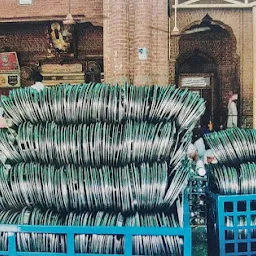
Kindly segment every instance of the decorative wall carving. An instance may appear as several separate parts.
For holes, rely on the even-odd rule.
[[[73,41],[74,25],[64,25],[60,22],[52,22],[49,28],[49,45],[50,47],[48,51],[52,54],[54,55],[68,57],[73,57],[74,55],[74,50],[75,52]]]

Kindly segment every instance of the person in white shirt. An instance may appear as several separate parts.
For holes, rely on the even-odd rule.
[[[229,94],[230,96],[228,106],[228,113],[227,124],[227,128],[230,128],[237,127],[238,119],[238,113],[237,109],[236,102],[238,98],[238,95],[233,93],[231,90]]]
[[[45,87],[45,86],[42,82],[42,76],[40,74],[36,74],[34,80],[35,84],[34,84],[30,87],[38,91],[40,91],[44,89]]]
[[[198,138],[194,143],[194,145],[198,153],[198,155],[199,159],[203,160],[204,158],[204,157],[206,150],[204,141],[202,137]]]
[[[205,176],[206,172],[203,160],[200,159],[199,156],[198,152],[195,146],[191,143],[188,148],[187,154],[189,159],[191,159],[192,163],[192,168],[195,173],[201,176]]]
[[[208,149],[205,154],[204,159],[204,164],[217,164],[218,161],[217,160],[211,149]]]

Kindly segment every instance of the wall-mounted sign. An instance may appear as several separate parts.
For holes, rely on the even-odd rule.
[[[20,78],[19,74],[0,74],[0,88],[7,87],[19,87],[20,85]]]
[[[22,5],[31,5],[33,2],[33,0],[19,0],[19,4]]]
[[[138,48],[138,54],[139,60],[147,60],[147,48]]]
[[[188,76],[185,76],[181,77],[181,87],[210,87],[211,83],[211,78],[210,76],[204,77],[196,77]]]
[[[41,67],[41,72],[46,73],[57,73],[55,74],[62,73],[76,73],[83,72],[83,68],[82,64],[78,63],[74,63],[72,64],[43,64]]]
[[[20,70],[19,64],[16,52],[3,52],[5,53],[0,53],[0,73],[13,72],[19,72]]]

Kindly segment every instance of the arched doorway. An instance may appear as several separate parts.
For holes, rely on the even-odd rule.
[[[179,55],[176,61],[176,83],[181,87],[186,87],[195,92],[200,94],[206,101],[207,110],[205,114],[200,121],[201,126],[207,126],[210,120],[212,121],[215,131],[222,127],[225,127],[227,118],[227,107],[230,90],[231,91],[239,93],[240,84],[239,81],[239,71],[238,58],[236,54],[236,40],[230,28],[226,27],[222,23],[211,20],[213,19],[207,14],[201,21],[193,24],[182,32],[182,34],[179,40]]]
[[[216,102],[215,97],[216,99],[218,95],[218,91],[215,91],[215,83],[217,79],[217,66],[214,60],[211,56],[209,56],[205,53],[195,49],[194,51],[181,54],[177,60],[176,75],[176,79],[177,83],[180,87],[187,88],[193,92],[198,94],[205,99],[206,103],[206,110],[200,121],[200,126],[207,128],[210,121],[216,124],[216,119],[214,116],[214,112],[217,111],[215,104]]]

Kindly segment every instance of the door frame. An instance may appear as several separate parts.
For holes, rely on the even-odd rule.
[[[215,90],[214,73],[180,73],[178,76],[178,87],[182,89],[188,89],[195,92],[197,91],[201,92],[200,93],[201,98],[203,94],[203,90],[206,89],[210,90],[211,100],[210,109],[211,107],[210,113],[211,117],[210,118],[210,122],[211,120],[214,125],[214,104],[216,100],[214,97],[215,93]],[[194,78],[198,78],[200,82],[200,77],[202,83],[204,79],[205,80],[207,84],[205,85],[196,85],[196,79],[193,81],[193,77]],[[188,78],[186,81],[185,85],[182,84],[184,78]],[[191,78],[191,82],[189,85],[189,78]]]

